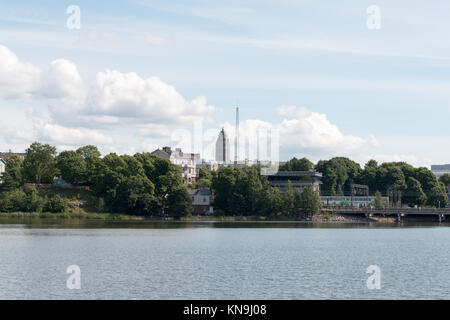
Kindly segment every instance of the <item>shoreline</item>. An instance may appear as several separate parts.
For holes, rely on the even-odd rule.
[[[395,217],[384,217],[380,216],[372,217],[357,216],[355,215],[320,213],[315,215],[311,218],[291,217],[241,216],[224,216],[220,217],[212,216],[192,216],[177,218],[147,217],[121,214],[101,213],[52,213],[4,212],[0,212],[0,219],[37,220],[49,221],[54,220],[70,220],[79,221],[86,220],[109,221],[153,222],[178,222],[193,223],[197,222],[202,223],[259,223],[314,224],[400,224]],[[407,217],[402,219],[402,222],[439,222],[431,217]]]

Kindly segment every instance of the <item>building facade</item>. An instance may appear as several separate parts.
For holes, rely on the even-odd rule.
[[[321,199],[323,206],[328,207],[366,207],[366,208],[375,206],[375,196],[322,196]],[[382,201],[387,205],[389,204],[389,197],[382,197]]]
[[[209,215],[213,213],[213,209],[211,205],[211,191],[207,188],[203,188],[199,189],[187,189],[190,194],[192,198],[193,212],[193,214],[198,215]]]
[[[9,155],[15,155],[19,156],[23,161],[26,155],[26,153],[21,153],[11,152],[11,150],[7,152],[0,152],[0,158],[3,159],[7,159],[5,158]]]
[[[4,160],[0,158],[0,183],[4,183],[3,176],[6,170],[6,164]]]
[[[450,174],[450,164],[445,164],[443,165],[431,165],[431,170],[435,176],[439,179],[442,175],[446,174]]]
[[[230,162],[230,143],[228,138],[224,130],[224,128],[222,128],[217,139],[216,144],[215,160],[219,163],[226,163]]]
[[[185,183],[193,183],[197,182],[199,174],[199,168],[197,164],[201,163],[200,158],[200,154],[196,153],[184,153],[179,147],[174,150],[167,146],[160,149],[158,149],[150,153],[161,158],[169,160],[172,163],[178,166],[182,169],[182,176]]]
[[[293,188],[299,188],[301,193],[306,186],[312,186],[314,191],[320,192],[320,188],[322,176],[322,174],[318,172],[314,171],[279,171],[272,175],[268,175],[268,179],[270,183],[273,187],[277,187],[282,194],[285,191],[289,181],[291,182]]]

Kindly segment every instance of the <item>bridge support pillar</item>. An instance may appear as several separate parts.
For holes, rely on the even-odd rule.
[[[401,213],[398,213],[397,216],[397,221],[400,222],[401,222]]]

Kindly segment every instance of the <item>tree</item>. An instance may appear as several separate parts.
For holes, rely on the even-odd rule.
[[[328,195],[344,195],[344,192],[350,190],[350,184],[360,181],[361,168],[359,164],[345,157],[336,157],[327,161],[323,160],[319,161],[315,167],[317,171],[323,173],[322,186],[324,192],[321,194]]]
[[[337,181],[338,178],[337,175],[333,169],[329,167],[325,169],[325,173],[323,176],[322,182],[323,182],[321,189],[322,193],[322,195],[328,196],[332,196],[336,195]]]
[[[69,183],[76,184],[86,182],[87,177],[86,172],[86,163],[84,159],[81,154],[75,151],[62,151],[56,158],[56,167],[60,172],[62,179]]]
[[[187,216],[191,215],[192,211],[192,199],[185,187],[181,186],[171,192],[168,198],[168,205],[166,211],[170,216],[177,217]]]
[[[234,197],[234,190],[236,179],[233,169],[228,167],[218,169],[216,176],[212,179],[212,187],[214,194],[214,206],[221,210],[226,214],[232,214],[235,212],[231,212],[232,208],[232,204]]]
[[[84,146],[77,149],[76,152],[81,155],[85,162],[86,172],[85,171],[86,176],[83,178],[84,182],[88,184],[92,184],[92,181],[90,179],[91,176],[95,167],[95,164],[100,160],[101,154],[96,146],[90,145],[86,145],[88,146]]]
[[[145,170],[141,162],[136,157],[128,156],[119,156],[114,153],[110,153],[102,159],[95,161],[93,172],[92,183],[92,190],[98,196],[104,199],[104,204],[108,211],[113,212],[122,212],[130,214],[143,215],[149,215],[159,210],[158,203],[158,199],[155,195],[155,185],[146,175]]]
[[[55,176],[57,172],[55,165],[56,148],[47,144],[43,145],[35,141],[26,151],[25,158],[23,164],[26,179],[28,182],[39,183],[52,183]]]
[[[291,181],[288,181],[286,189],[282,196],[284,210],[283,210],[285,214],[290,216],[295,215],[296,212],[295,207],[296,201],[295,197],[295,193],[293,189]]]
[[[84,146],[77,149],[76,152],[80,154],[87,162],[91,162],[101,157],[101,154],[96,146],[90,145],[86,145],[88,146]]]
[[[438,185],[433,186],[428,195],[428,204],[437,207],[439,207],[443,208],[447,207],[448,203],[447,187],[443,184],[441,183],[436,184]]]
[[[270,216],[274,215],[275,216],[279,214],[283,211],[283,203],[282,196],[280,193],[279,189],[274,187],[268,187],[263,191],[262,196],[262,213],[266,216]]]
[[[116,190],[116,197],[114,200],[114,211],[124,212],[128,214],[141,215],[147,216],[152,214],[156,206],[157,202],[156,198],[154,195],[154,185],[147,177],[138,175],[140,176],[132,176],[124,178],[119,184]]]
[[[67,209],[68,205],[68,200],[61,197],[61,196],[57,194],[47,200],[44,207],[44,211],[50,212],[53,213],[61,213],[65,211]]]
[[[450,185],[450,174],[447,173],[443,175],[439,178],[439,181],[443,183],[445,186],[449,187]]]
[[[319,212],[319,211],[322,206],[321,199],[318,192],[314,190],[312,186],[306,186],[303,190],[301,194],[301,207],[305,213],[309,216],[311,216]]]
[[[409,177],[407,181],[407,189],[403,192],[402,201],[412,207],[416,205],[421,206],[425,204],[427,200],[427,196],[426,195],[423,191],[422,187],[419,181],[413,177]]]
[[[10,190],[18,188],[23,185],[23,162],[21,158],[17,155],[13,154],[6,155],[5,162],[6,166],[5,167],[5,171],[2,178],[3,182],[2,187],[3,190]]]
[[[385,203],[382,198],[381,192],[377,190],[375,194],[375,208],[380,209],[384,208],[385,207]]]
[[[313,168],[313,164],[309,159],[305,158],[298,159],[295,157],[290,160],[284,164],[283,164],[279,167],[279,171],[311,171]]]

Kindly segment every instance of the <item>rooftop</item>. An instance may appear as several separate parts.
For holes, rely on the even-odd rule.
[[[279,171],[275,174],[269,176],[289,177],[322,177],[322,173],[315,171]]]

